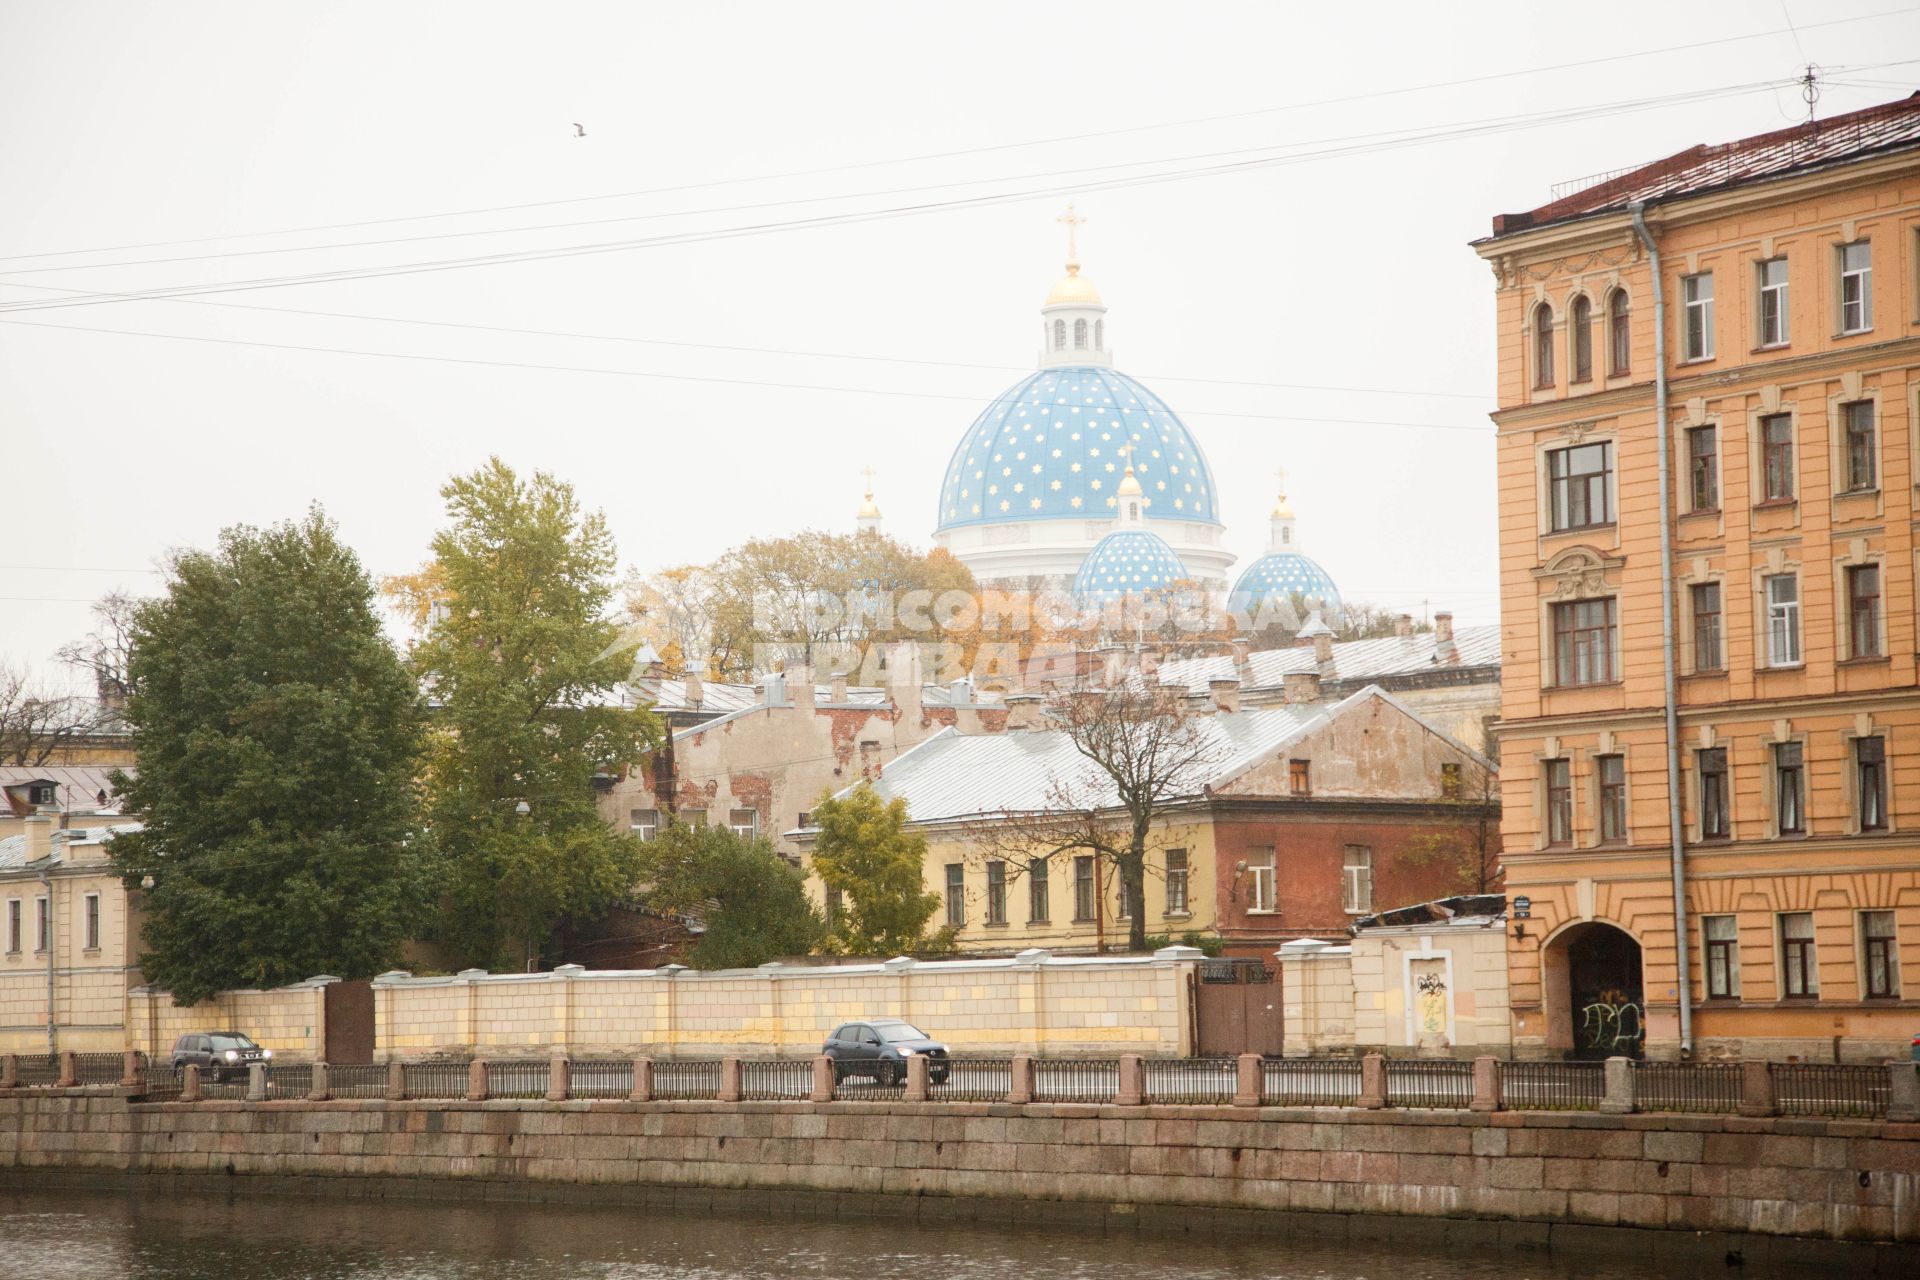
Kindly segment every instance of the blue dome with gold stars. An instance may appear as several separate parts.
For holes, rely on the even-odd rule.
[[[1129,595],[1163,590],[1190,577],[1184,563],[1161,537],[1143,528],[1122,528],[1104,536],[1087,555],[1073,583],[1073,595],[1084,602],[1101,602]]]
[[[1042,369],[995,398],[976,419],[953,454],[942,485],[939,528],[1048,519],[1110,519],[1116,515],[1116,491],[1128,460],[1126,445],[1143,491],[1147,517],[1218,525],[1215,488],[1204,454],[1185,424],[1159,397],[1129,376],[1107,367],[1067,365]]]
[[[1284,602],[1290,603],[1297,594],[1312,607],[1328,613],[1336,613],[1343,607],[1339,589],[1329,574],[1312,558],[1294,551],[1268,553],[1247,567],[1237,580],[1228,598],[1228,610],[1238,613],[1256,614],[1265,603],[1277,607]]]

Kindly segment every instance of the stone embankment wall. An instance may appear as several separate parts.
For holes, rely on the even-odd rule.
[[[755,1189],[789,1203],[814,1192],[1085,1205],[1085,1215],[1165,1209],[1281,1215],[1385,1215],[1505,1223],[1517,1230],[1631,1228],[1880,1243],[1848,1268],[1912,1275],[1920,1264],[1920,1125],[1808,1119],[1148,1106],[856,1103],[330,1101],[142,1103],[107,1092],[0,1095],[0,1171],[80,1171],[346,1179],[428,1179],[478,1195],[498,1194],[480,1183]]]

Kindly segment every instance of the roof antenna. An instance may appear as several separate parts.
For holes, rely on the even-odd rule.
[[[1820,88],[1817,82],[1817,72],[1814,64],[1808,62],[1801,80],[1801,95],[1807,106],[1807,121],[1810,132],[1817,132],[1816,105],[1820,95]]]

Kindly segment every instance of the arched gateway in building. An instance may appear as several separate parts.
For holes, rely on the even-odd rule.
[[[1626,931],[1602,921],[1576,923],[1554,935],[1543,947],[1541,956],[1548,1048],[1570,1052],[1578,1058],[1640,1057],[1645,1039],[1645,1009],[1642,948]]]

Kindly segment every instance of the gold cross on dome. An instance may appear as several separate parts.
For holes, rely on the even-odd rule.
[[[1287,471],[1284,467],[1276,468],[1274,474],[1277,482],[1279,494],[1284,497],[1286,493],[1287,485]]]
[[[1064,213],[1056,218],[1056,221],[1066,226],[1069,240],[1068,258],[1070,262],[1077,260],[1077,227],[1087,221],[1086,217],[1076,214],[1073,203],[1069,202]]]
[[[862,468],[861,474],[864,476],[866,490],[870,496],[872,489],[872,481],[876,471],[869,465]]]

